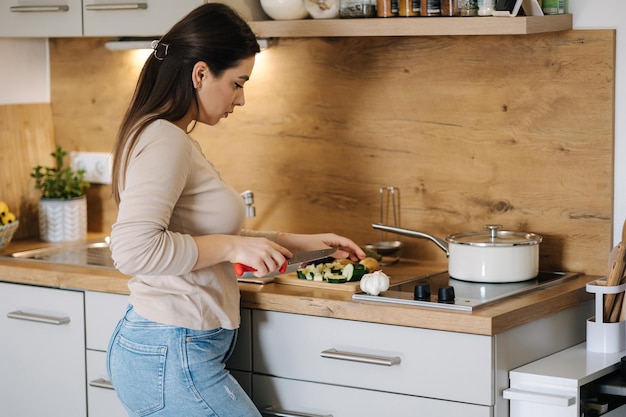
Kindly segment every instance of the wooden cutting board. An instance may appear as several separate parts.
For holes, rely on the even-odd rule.
[[[290,273],[288,274],[279,275],[274,277],[274,283],[292,285],[311,287],[315,288],[336,290],[352,292],[360,292],[360,283],[359,281],[337,284],[329,283],[325,281],[321,282],[317,281],[302,279],[298,278],[296,273]]]
[[[353,292],[353,293],[360,292],[360,281],[352,282],[348,282],[340,284],[329,283],[324,281],[322,282],[303,279],[298,278],[296,273],[290,273],[288,274],[279,275],[274,277],[274,283],[309,287],[322,289],[342,291]],[[407,275],[402,273],[398,274],[392,273],[395,271],[387,271],[383,270],[389,277],[391,285],[406,281],[417,275],[413,274]]]

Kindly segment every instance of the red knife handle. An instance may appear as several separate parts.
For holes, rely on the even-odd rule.
[[[242,276],[244,272],[253,272],[257,270],[249,266],[239,263],[235,263],[234,266],[234,270],[236,275],[238,276]],[[285,262],[278,271],[283,274],[286,270],[287,266],[287,262]]]

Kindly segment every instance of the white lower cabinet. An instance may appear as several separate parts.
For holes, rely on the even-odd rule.
[[[106,369],[106,352],[91,350],[87,350],[87,387],[88,413],[89,417],[126,417],[127,413],[120,402],[110,381]]]
[[[109,340],[119,320],[124,316],[128,303],[128,296],[123,295],[86,291],[85,296],[87,375],[87,400],[89,417],[126,417],[127,414],[116,394],[114,388],[109,379],[106,368],[106,351]]]
[[[109,340],[118,322],[123,316],[128,305],[128,296],[123,295],[86,291],[85,296],[87,367],[87,392],[89,417],[123,417],[127,415],[115,392],[106,370],[106,352]],[[251,310],[242,308],[241,315],[242,319],[239,331],[237,344],[227,364],[232,374],[242,386],[247,393],[251,396],[251,380],[252,362],[251,339]]]
[[[238,334],[237,342],[233,352],[226,364],[232,375],[240,384],[249,397],[252,397],[252,346],[251,342],[252,336],[252,313],[250,309],[243,308],[241,311],[241,322]]]
[[[271,417],[323,417],[380,417],[384,416],[403,417],[427,416],[440,417],[444,416],[467,417],[492,417],[492,411],[490,407],[447,401],[376,391],[268,376],[253,374],[253,400],[264,416]]]
[[[281,409],[337,417],[345,416],[416,415],[422,407],[426,410],[436,410],[437,417],[480,416],[492,416],[494,397],[493,383],[494,367],[493,342],[491,337],[345,320],[253,310],[253,395],[255,403],[260,409],[270,405]],[[369,398],[390,399],[376,406]],[[396,407],[403,412],[390,413],[389,407]],[[363,409],[356,412],[352,407],[357,405]],[[316,395],[311,396],[309,390],[316,390]],[[275,377],[266,380],[263,375]]]
[[[85,337],[83,292],[5,283],[0,284],[0,416],[7,417],[57,416],[70,417],[86,417],[85,350]]]
[[[509,401],[501,395],[509,387],[508,374],[510,370],[584,341],[586,319],[593,314],[593,303],[589,302],[516,327],[493,337],[269,311],[241,309],[242,320],[237,344],[227,366],[258,407],[268,416],[302,416],[365,417],[372,416],[509,417]],[[126,414],[108,378],[105,359],[110,336],[127,307],[128,297],[124,295],[56,289],[0,282],[0,417],[60,416],[67,417],[122,417]]]

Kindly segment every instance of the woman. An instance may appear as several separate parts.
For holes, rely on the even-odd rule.
[[[208,3],[197,8],[175,25],[156,44],[141,73],[132,102],[123,120],[114,152],[113,191],[119,210],[111,235],[111,249],[116,268],[131,276],[129,306],[111,338],[107,360],[108,371],[119,397],[131,416],[260,416],[255,406],[225,368],[225,363],[234,345],[239,324],[239,291],[232,263],[241,263],[256,268],[255,275],[262,276],[279,270],[282,264],[296,252],[334,247],[339,249],[336,256],[362,260],[366,254],[350,239],[333,234],[304,235],[270,232],[241,231],[245,211],[242,197],[224,182],[212,164],[205,159],[199,145],[187,135],[197,122],[213,126],[245,103],[243,89],[251,74],[259,48],[255,36],[245,22],[227,6],[219,3]]]

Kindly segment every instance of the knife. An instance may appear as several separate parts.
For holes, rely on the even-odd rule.
[[[329,248],[320,250],[310,251],[297,253],[291,258],[286,261],[281,267],[279,271],[280,273],[284,273],[287,271],[287,267],[295,265],[298,267],[303,264],[309,262],[327,257],[335,253],[339,249],[335,248]],[[234,270],[237,276],[241,276],[245,272],[252,272],[256,271],[254,268],[240,263],[234,263]]]

